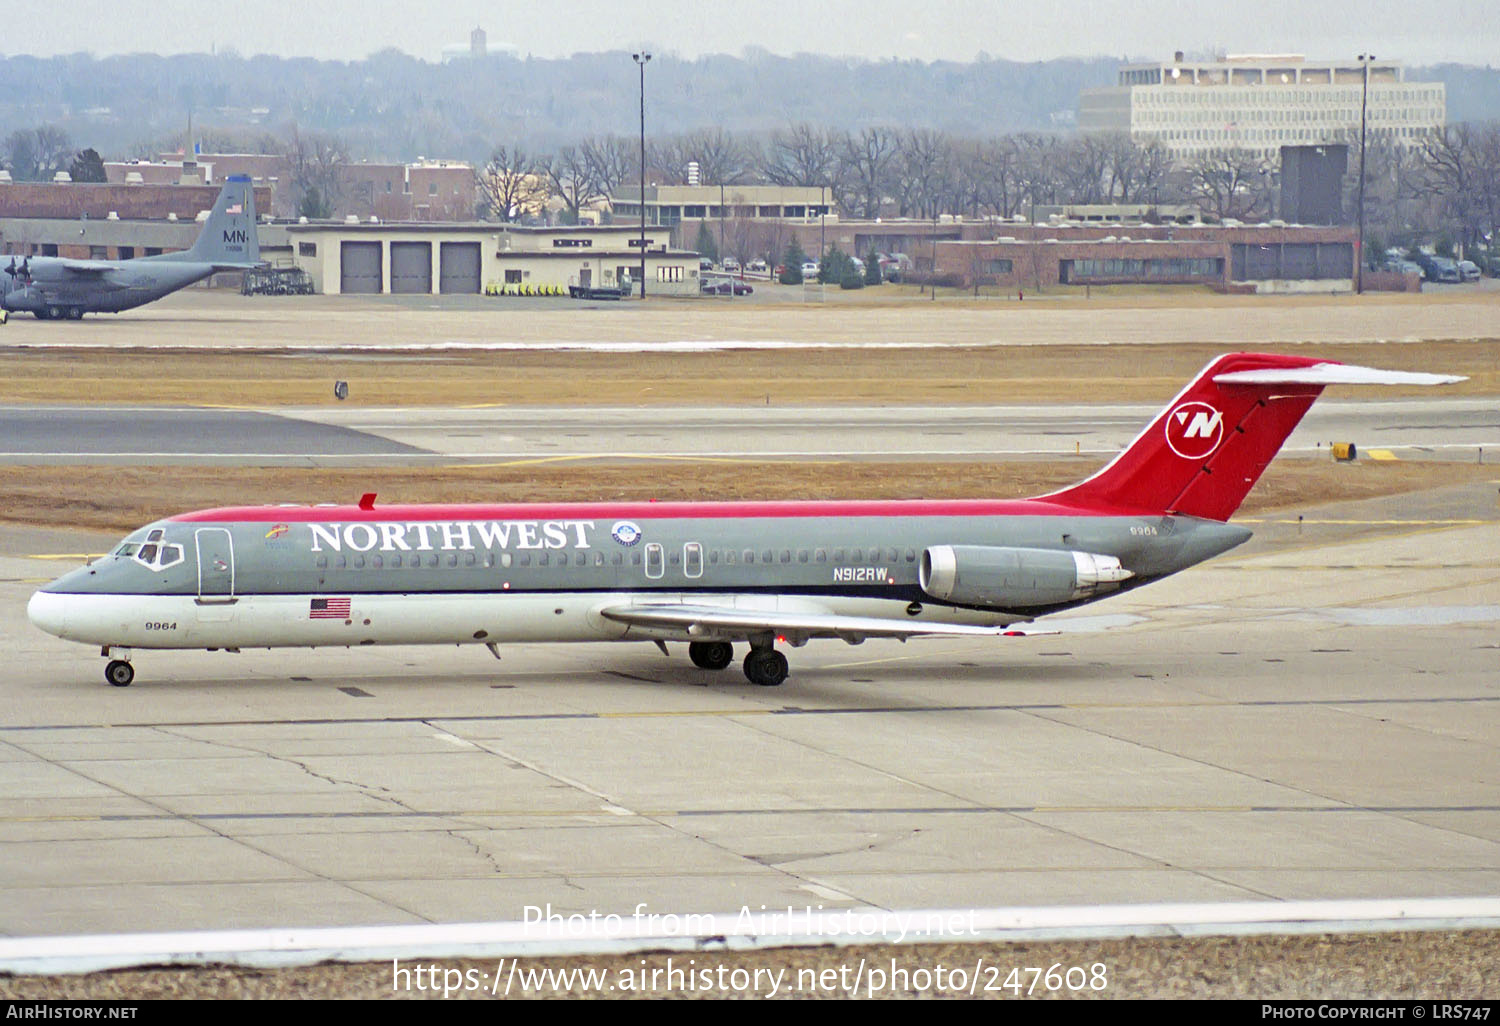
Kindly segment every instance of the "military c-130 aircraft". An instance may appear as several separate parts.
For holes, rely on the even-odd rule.
[[[244,270],[260,266],[253,187],[248,176],[230,176],[224,185],[192,248],[183,251],[116,261],[35,256],[13,257],[0,270],[0,310],[30,312],[40,319],[78,319],[88,312],[119,312],[151,302],[221,271]]]
[[[108,683],[124,687],[133,681],[132,650],[483,643],[498,657],[500,643],[607,641],[686,642],[692,663],[715,671],[729,665],[737,643],[749,644],[743,672],[756,685],[779,685],[789,672],[778,642],[797,648],[812,639],[906,638],[922,635],[1000,636],[1015,624],[1149,584],[1244,543],[1252,532],[1227,522],[1325,385],[1339,384],[1444,384],[1463,378],[1372,369],[1291,356],[1238,353],[1215,358],[1109,465],[1077,485],[1032,499],[377,506],[371,493],[354,506],[220,508],[170,517],[132,533],[110,554],[34,592],[27,611],[34,625],[60,638],[102,646]]]

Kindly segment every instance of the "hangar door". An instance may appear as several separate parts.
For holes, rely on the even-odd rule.
[[[391,293],[431,294],[431,244],[427,242],[392,242],[390,246],[391,254]]]
[[[480,243],[455,243],[445,242],[440,244],[440,293],[464,293],[477,294],[480,290]]]
[[[341,245],[341,266],[340,291],[344,293],[377,294],[382,291],[382,273],[381,244],[377,242],[357,242],[343,241]]]

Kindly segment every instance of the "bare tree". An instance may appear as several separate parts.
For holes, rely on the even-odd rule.
[[[54,125],[45,125],[29,130],[17,130],[11,133],[0,147],[0,160],[16,181],[30,181],[50,179],[58,171],[67,169],[74,154],[67,132]]]
[[[986,213],[1008,218],[1015,213],[1022,197],[1019,150],[1016,140],[1010,137],[987,139],[970,144],[962,160],[963,180],[969,183],[972,199],[973,211],[976,216]]]
[[[299,215],[314,217],[330,217],[344,205],[343,169],[350,161],[348,152],[342,140],[334,136],[315,133],[303,133],[294,124],[284,150],[284,157],[293,189],[294,204]]]
[[[580,146],[582,155],[597,189],[605,196],[613,196],[620,187],[631,181],[639,179],[639,154],[637,142],[610,134],[586,138]]]
[[[1270,177],[1271,167],[1263,160],[1248,151],[1235,149],[1210,149],[1197,154],[1188,161],[1186,168],[1188,194],[1208,213],[1218,220],[1232,218],[1244,220],[1264,216],[1271,212],[1272,196]]]
[[[554,194],[563,200],[568,218],[576,223],[580,208],[600,193],[590,166],[580,147],[565,146],[560,148],[555,156],[545,162],[544,170],[552,185]]]
[[[1372,248],[1376,249],[1393,244],[1412,246],[1426,236],[1429,227],[1439,219],[1441,200],[1426,192],[1427,170],[1420,149],[1396,145],[1386,136],[1369,139],[1366,147],[1365,190],[1365,208],[1367,235],[1373,240]],[[1350,144],[1355,155],[1349,164],[1344,183],[1344,211],[1357,211],[1359,187],[1358,129],[1351,131]]]
[[[1493,237],[1500,212],[1500,125],[1493,122],[1484,124],[1463,123],[1449,126],[1428,136],[1421,150],[1423,166],[1422,191],[1440,201],[1442,214],[1455,224],[1464,246],[1473,246],[1484,234]]]
[[[900,134],[896,140],[896,152],[891,164],[891,190],[901,216],[933,217],[937,215],[948,185],[947,177],[952,168],[952,152],[950,140],[944,133],[930,129],[915,129]]]
[[[802,123],[774,131],[755,164],[758,171],[768,182],[784,186],[819,187],[833,183],[839,161],[839,139],[829,130]]]
[[[1120,132],[1103,137],[1106,158],[1105,167],[1104,195],[1107,201],[1125,203],[1153,202],[1164,182],[1172,163],[1170,153],[1154,139],[1141,143],[1132,139],[1128,133]]]
[[[696,162],[699,166],[700,181],[706,184],[743,184],[748,180],[752,162],[745,147],[721,128],[699,130],[681,137],[680,146],[684,171],[688,162]]]
[[[1061,144],[1061,153],[1056,168],[1062,189],[1062,201],[1077,204],[1095,204],[1105,201],[1104,184],[1110,162],[1110,141],[1104,136],[1088,134],[1073,138]]]
[[[865,128],[857,135],[845,134],[840,143],[839,157],[840,167],[838,197],[840,205],[864,218],[879,217],[882,203],[889,193],[892,166],[897,150],[896,133],[889,128]]]
[[[519,146],[507,147],[502,145],[496,147],[490,159],[483,168],[475,171],[475,184],[482,203],[491,218],[509,222],[541,213],[550,194],[548,186],[550,182],[540,161]]]
[[[1028,218],[1034,220],[1035,206],[1054,202],[1061,187],[1058,169],[1064,158],[1056,138],[1048,135],[1023,134],[1016,137],[1016,174],[1018,190],[1018,206],[1022,201],[1029,207]]]

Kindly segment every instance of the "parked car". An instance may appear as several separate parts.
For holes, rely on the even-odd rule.
[[[1388,259],[1381,269],[1385,271],[1405,274],[1408,273],[1423,274],[1423,268],[1417,263],[1404,259]]]
[[[1451,259],[1420,252],[1415,256],[1423,271],[1424,279],[1429,282],[1452,283],[1460,283],[1462,279],[1457,262]]]
[[[802,264],[802,274],[805,280],[810,281],[816,279],[819,273],[820,267],[818,261],[807,261]]]
[[[766,273],[768,270],[768,266],[765,260],[757,259],[749,262],[746,266],[746,271],[754,273]]]
[[[741,281],[725,278],[711,278],[700,281],[700,293],[707,295],[748,295],[753,293],[753,287]]]
[[[1462,279],[1457,262],[1451,259],[1442,257],[1433,257],[1427,267],[1428,280],[1443,283],[1460,283]]]
[[[1465,282],[1471,282],[1478,281],[1481,276],[1480,267],[1475,263],[1468,260],[1463,260],[1458,262],[1457,266],[1460,274],[1461,280]]]
[[[700,272],[705,271],[712,271],[714,267],[712,260],[705,256],[700,256]]]
[[[737,273],[740,269],[740,265],[736,258],[727,257],[723,259],[721,266],[723,271],[727,273]]]

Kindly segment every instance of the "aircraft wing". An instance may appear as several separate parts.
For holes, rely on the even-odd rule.
[[[746,640],[774,633],[796,646],[812,638],[836,638],[855,644],[872,637],[905,639],[913,636],[934,635],[989,637],[1025,634],[1029,632],[1006,627],[985,627],[797,611],[790,612],[664,603],[644,603],[612,606],[600,609],[599,616],[634,627],[680,631],[709,640]]]
[[[72,274],[99,276],[106,272],[119,269],[119,265],[105,262],[62,259],[57,263],[62,269]]]

